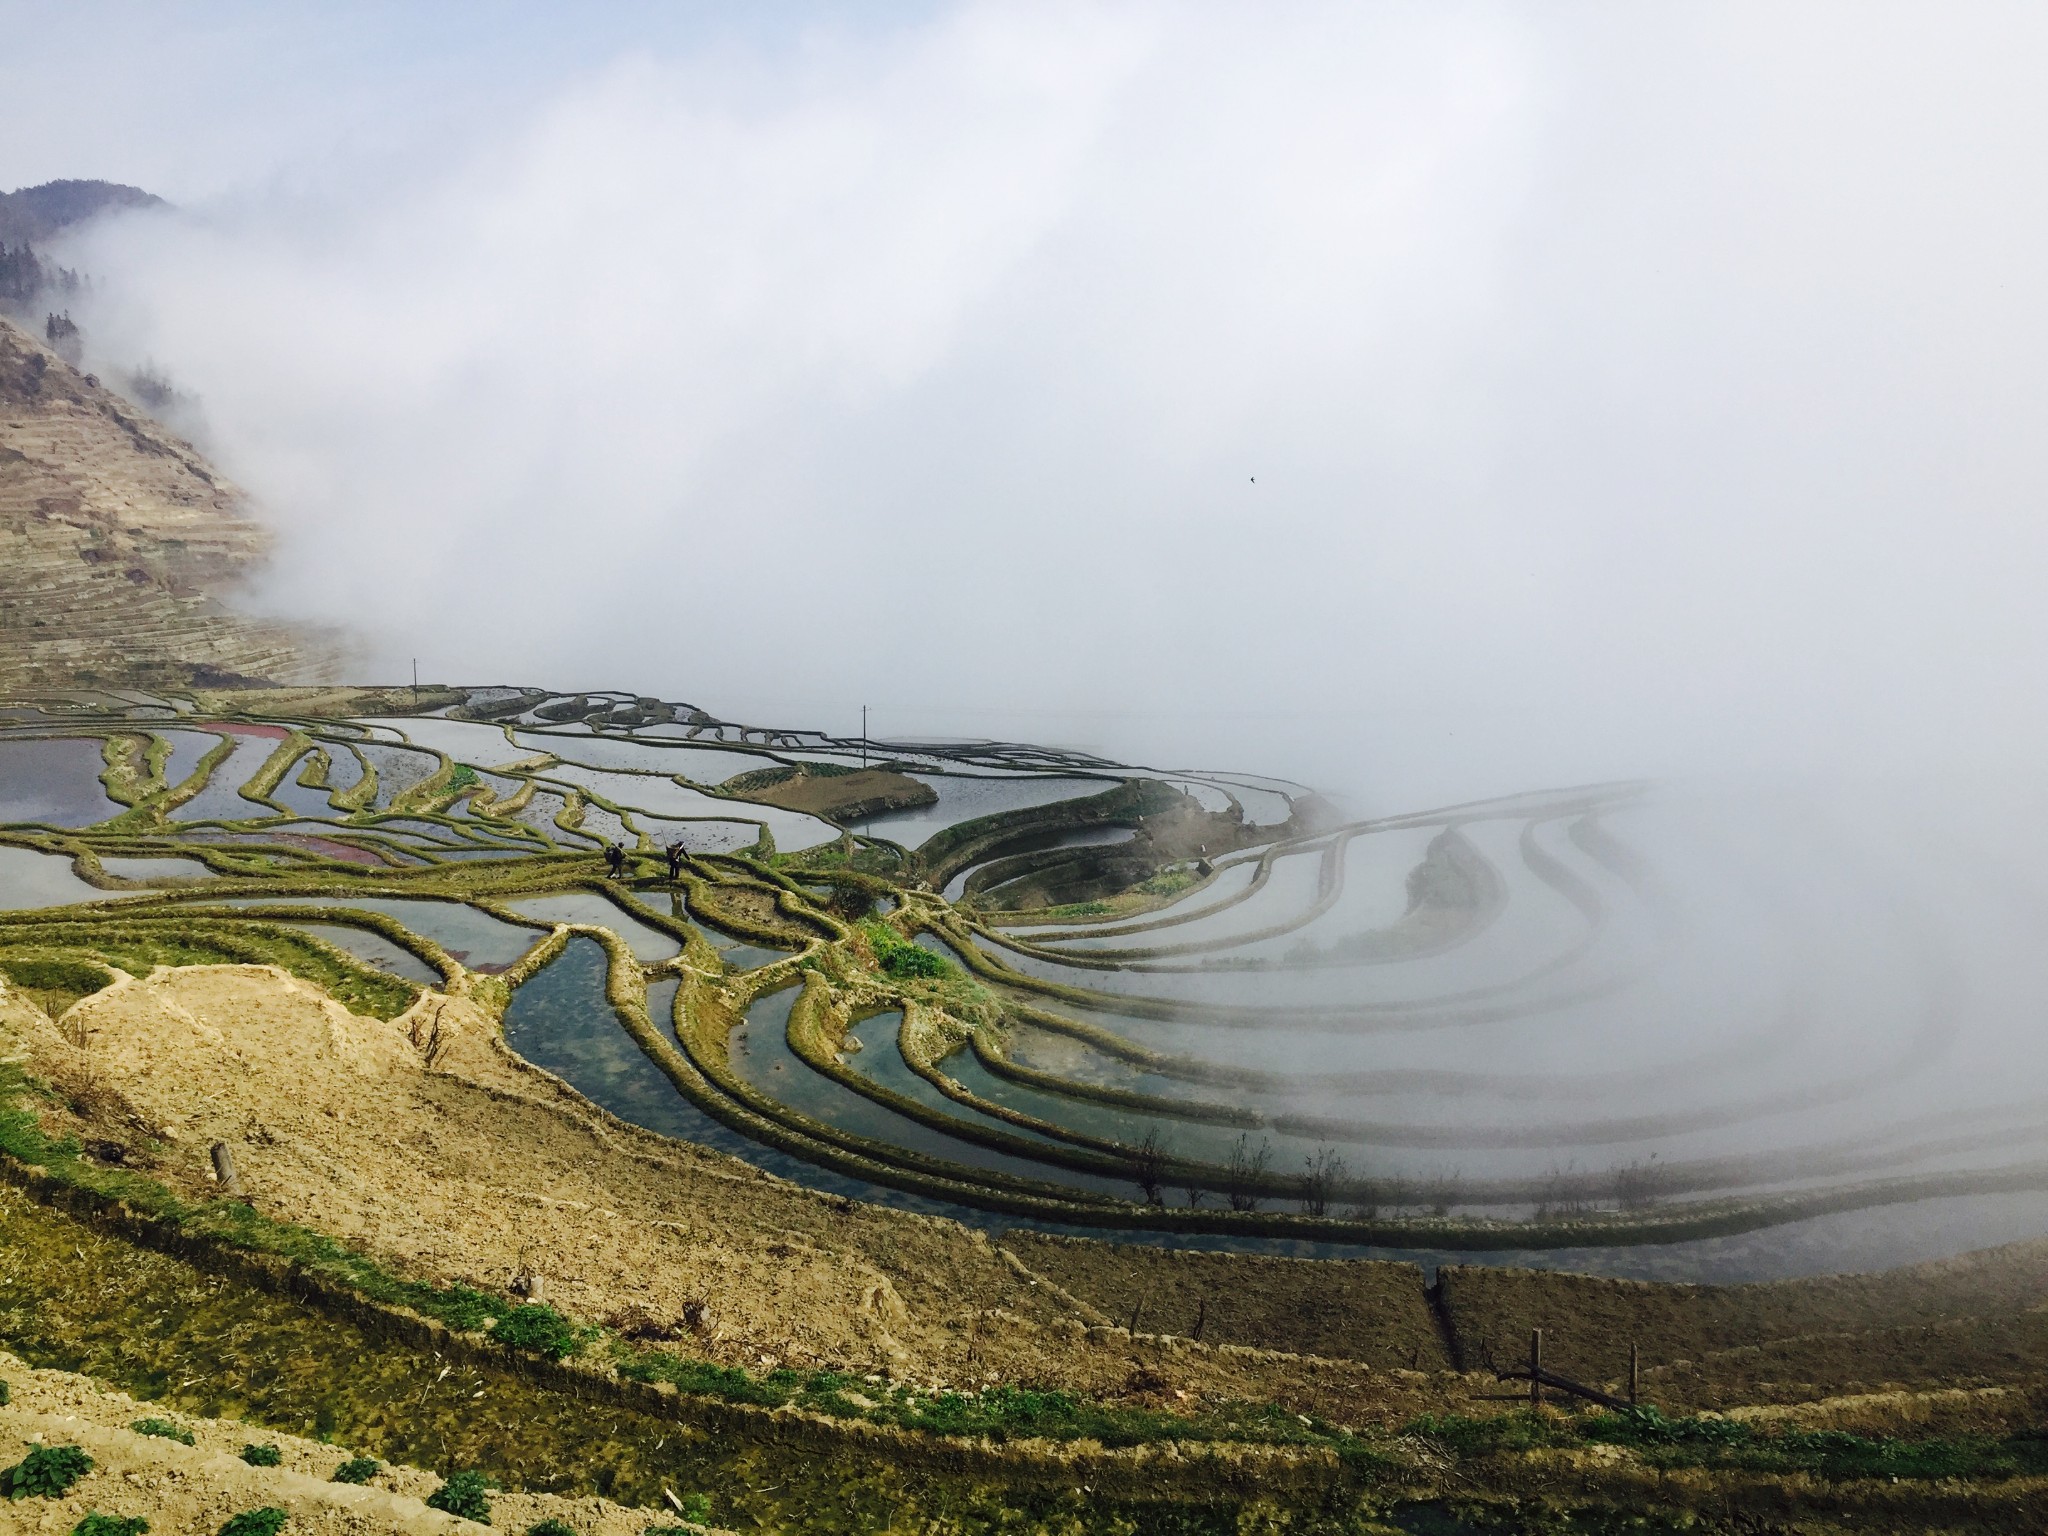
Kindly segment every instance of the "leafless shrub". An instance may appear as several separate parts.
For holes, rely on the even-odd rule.
[[[1148,1129],[1144,1138],[1130,1150],[1131,1176],[1141,1191],[1147,1204],[1157,1206],[1164,1204],[1164,1176],[1168,1158],[1167,1148],[1156,1127]]]
[[[1641,1211],[1654,1206],[1658,1201],[1664,1180],[1664,1170],[1657,1164],[1657,1154],[1653,1152],[1647,1161],[1634,1160],[1614,1171],[1614,1189],[1617,1206],[1624,1211]]]
[[[1453,1169],[1448,1172],[1435,1173],[1426,1183],[1422,1198],[1433,1216],[1446,1218],[1459,1201],[1461,1169]]]
[[[1575,1218],[1587,1214],[1592,1208],[1591,1202],[1585,1198],[1574,1161],[1561,1168],[1553,1165],[1549,1172],[1536,1212],[1536,1219]]]
[[[1271,1148],[1269,1139],[1263,1138],[1255,1151],[1250,1147],[1248,1132],[1242,1132],[1231,1149],[1226,1182],[1226,1193],[1231,1209],[1238,1212],[1256,1211],[1260,1199],[1259,1188],[1270,1162]]]
[[[1302,1178],[1300,1198],[1305,1214],[1314,1217],[1322,1217],[1327,1213],[1332,1196],[1345,1175],[1345,1160],[1331,1148],[1319,1146],[1313,1155],[1306,1159],[1306,1170]]]

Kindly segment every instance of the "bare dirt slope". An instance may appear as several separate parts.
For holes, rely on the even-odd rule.
[[[295,1536],[437,1536],[481,1532],[485,1527],[430,1508],[423,1501],[441,1485],[439,1474],[387,1464],[364,1486],[334,1482],[331,1475],[352,1453],[342,1447],[228,1421],[172,1413],[68,1372],[33,1369],[11,1355],[0,1353],[0,1379],[8,1384],[10,1401],[0,1407],[0,1465],[11,1465],[33,1444],[78,1446],[94,1460],[94,1468],[62,1499],[31,1498],[0,1505],[0,1531],[68,1533],[87,1512],[147,1519],[150,1536],[213,1536],[232,1514],[257,1507],[283,1508]],[[601,1499],[501,1492],[491,1495],[493,1528],[519,1532],[548,1517],[563,1521],[582,1536],[638,1536],[651,1523],[668,1523],[653,1511],[628,1509]],[[148,1419],[170,1424],[192,1437],[193,1443],[135,1432],[131,1425]],[[252,1444],[277,1448],[279,1465],[259,1468],[241,1460],[241,1451]]]
[[[1451,1365],[1427,1300],[1421,1269],[1416,1264],[1376,1261],[1333,1261],[1175,1250],[1137,1244],[1116,1244],[1014,1230],[1000,1241],[1032,1268],[1118,1322],[1136,1318],[1140,1329],[1264,1347],[1363,1360],[1384,1367],[1441,1370]]]
[[[258,566],[268,547],[267,534],[249,517],[242,493],[214,471],[197,452],[12,323],[0,319],[0,687],[67,686],[98,681],[180,681],[213,674],[308,679],[325,665],[316,648],[283,627],[234,614],[216,596]]]
[[[1937,1329],[1967,1321],[2001,1320],[2031,1337],[2043,1332],[2040,1308],[2048,1299],[2048,1240],[2034,1240],[1879,1274],[1836,1276],[1739,1286],[1702,1286],[1598,1278],[1568,1273],[1446,1265],[1440,1274],[1445,1309],[1470,1365],[1489,1356],[1505,1365],[1525,1357],[1531,1328],[1543,1328],[1546,1366],[1590,1382],[1612,1379],[1625,1365],[1631,1340],[1649,1369],[1717,1361],[1736,1378],[1755,1374],[1729,1354],[1774,1344],[1780,1380],[1832,1380],[1843,1375],[1790,1365],[1794,1355],[1815,1355],[1847,1368],[1853,1355],[1862,1381],[1923,1379],[1941,1371],[1947,1350],[1903,1347],[1904,1338],[1935,1339]],[[1955,1370],[1980,1375],[1982,1346],[1959,1342],[1982,1331],[1965,1328],[1955,1335]],[[1782,1347],[1793,1340],[1811,1341],[1803,1352]]]
[[[420,1009],[389,1023],[356,1016],[311,987],[266,966],[187,967],[123,981],[51,1021],[20,993],[0,997],[0,1044],[62,1090],[64,1103],[44,1107],[45,1123],[200,1199],[214,1195],[207,1149],[225,1141],[253,1204],[270,1215],[322,1229],[407,1275],[505,1292],[517,1275],[539,1273],[547,1299],[569,1312],[722,1364],[848,1369],[954,1388],[1017,1381],[1183,1409],[1230,1399],[1277,1401],[1358,1423],[1421,1410],[1438,1390],[1420,1374],[1282,1352],[1131,1338],[959,1223],[836,1199],[779,1180],[724,1155],[627,1127],[508,1052],[473,1004],[430,993]]]

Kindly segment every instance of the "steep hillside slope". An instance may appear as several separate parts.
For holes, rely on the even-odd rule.
[[[77,683],[231,681],[226,675],[312,681],[323,665],[304,640],[284,627],[234,614],[211,594],[252,571],[267,549],[266,533],[246,515],[243,497],[194,451],[20,329],[0,320],[0,687],[63,686]]]

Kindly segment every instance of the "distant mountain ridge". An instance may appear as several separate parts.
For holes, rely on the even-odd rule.
[[[98,180],[65,179],[0,193],[0,245],[46,242],[65,230],[111,210],[170,206],[163,199],[140,188]]]

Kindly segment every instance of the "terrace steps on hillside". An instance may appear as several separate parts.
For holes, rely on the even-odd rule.
[[[244,497],[189,447],[21,330],[0,319],[0,686],[20,689],[96,680],[181,681],[208,671],[283,680],[311,679],[328,669],[333,642],[309,638],[285,625],[234,613],[213,595],[254,571],[269,550],[268,534],[246,514]]]

